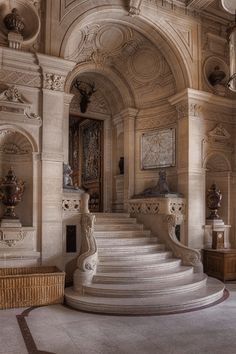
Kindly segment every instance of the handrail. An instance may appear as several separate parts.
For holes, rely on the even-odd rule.
[[[175,257],[180,258],[181,258],[183,266],[184,265],[189,266],[193,266],[195,274],[196,273],[203,272],[203,266],[201,260],[201,255],[199,251],[186,246],[179,242],[176,236],[175,231],[176,225],[180,225],[181,224],[183,219],[183,215],[179,214],[170,214],[166,216],[165,215],[164,220],[167,225],[166,243],[172,251]]]

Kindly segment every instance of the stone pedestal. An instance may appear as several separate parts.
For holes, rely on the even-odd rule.
[[[211,249],[212,247],[212,235],[213,231],[220,232],[224,232],[224,248],[226,249],[231,248],[230,238],[229,237],[229,233],[231,225],[225,225],[222,219],[217,219],[213,220],[207,220],[206,226],[205,224],[204,227],[204,248],[207,249]]]

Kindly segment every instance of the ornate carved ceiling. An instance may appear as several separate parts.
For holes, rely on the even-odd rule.
[[[83,80],[96,83],[97,91],[91,101],[100,95],[99,101],[103,111],[105,110],[110,111],[110,108],[105,108],[107,99],[105,97],[113,95],[112,102],[106,104],[111,107],[114,107],[114,103],[119,106],[118,100],[121,99],[114,92],[114,87],[107,85],[97,76],[96,69],[101,75],[108,69],[116,74],[131,90],[134,97],[136,108],[156,106],[158,100],[163,100],[175,93],[175,81],[170,68],[164,57],[158,49],[147,39],[143,35],[127,26],[116,23],[108,23],[104,21],[96,24],[88,25],[76,31],[74,31],[68,42],[65,53],[66,59],[75,61],[79,64],[92,63],[95,69],[94,72],[83,73]],[[104,95],[104,99],[100,98]]]

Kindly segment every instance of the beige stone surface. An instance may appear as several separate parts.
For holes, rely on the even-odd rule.
[[[204,228],[207,212],[205,199],[207,187],[215,181],[223,193],[220,214],[225,224],[230,225],[229,234],[230,244],[235,246],[235,200],[236,196],[235,177],[235,141],[236,95],[225,87],[229,72],[229,56],[226,32],[227,24],[234,18],[225,12],[218,2],[189,1],[187,5],[182,1],[136,1],[125,4],[122,0],[80,1],[48,0],[45,5],[42,1],[15,0],[15,5],[24,19],[26,27],[21,50],[14,49],[2,20],[0,26],[0,135],[10,132],[8,141],[0,137],[0,178],[4,177],[9,166],[13,165],[17,175],[26,182],[26,190],[22,202],[16,208],[23,226],[34,228],[33,240],[29,241],[37,255],[35,261],[64,267],[66,257],[64,232],[66,223],[62,208],[63,193],[62,186],[62,163],[68,161],[69,137],[69,114],[76,117],[98,119],[104,121],[103,148],[103,189],[104,211],[111,211],[113,206],[122,195],[120,190],[117,198],[115,178],[119,172],[118,163],[120,156],[125,157],[124,189],[124,210],[132,196],[157,183],[159,169],[141,170],[141,138],[144,133],[173,128],[176,133],[176,166],[166,168],[168,182],[172,191],[182,192],[186,200],[186,217],[184,222],[182,243],[198,249],[204,247]],[[80,95],[73,85],[75,78],[95,84],[96,91],[91,97],[87,112],[81,114],[79,105]],[[219,85],[212,86],[207,79],[217,65],[225,71],[226,77]],[[4,0],[0,3],[1,19],[10,11],[9,2]],[[73,222],[79,223],[74,213]],[[18,257],[16,261],[9,257],[14,263],[22,260]],[[82,242],[78,233],[78,245]],[[9,150],[9,144],[15,148]]]

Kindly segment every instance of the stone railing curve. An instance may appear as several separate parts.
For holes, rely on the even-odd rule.
[[[83,286],[90,284],[92,281],[93,276],[96,272],[97,265],[98,259],[97,248],[97,244],[94,235],[95,215],[90,213],[88,208],[88,204],[89,196],[86,192],[82,199],[82,205],[83,205],[81,217],[81,234],[82,238],[81,253],[77,260],[77,266],[75,271],[73,275],[73,287],[76,292],[82,293],[83,289]]]
[[[171,196],[169,197],[136,198],[129,200],[129,212],[139,220],[147,227],[154,225],[158,215],[159,217],[158,221],[161,225],[162,233],[161,241],[165,243],[168,248],[172,251],[174,256],[181,259],[183,265],[189,266],[193,266],[195,272],[203,272],[203,266],[201,260],[201,255],[199,251],[184,245],[177,238],[175,232],[176,225],[181,225],[184,219],[185,211],[185,198]],[[154,233],[158,235],[158,231]]]

